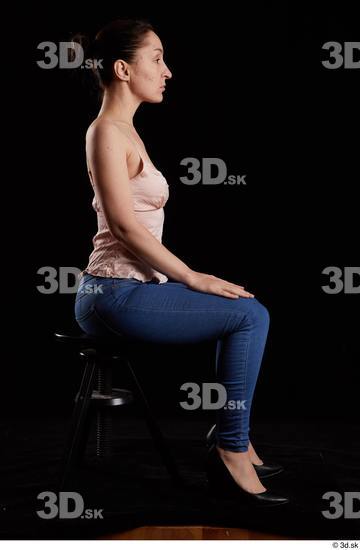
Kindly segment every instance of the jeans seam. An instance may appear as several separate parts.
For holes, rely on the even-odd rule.
[[[93,314],[94,310],[94,306],[92,303],[90,306],[90,309],[86,311],[87,312],[79,315],[76,315],[76,309],[75,312],[75,319],[77,322],[81,322],[85,321]]]
[[[124,334],[118,332],[109,326],[96,309],[95,305],[93,305],[93,312],[97,318],[106,328],[108,330],[114,334],[123,338],[124,338]]]
[[[244,385],[245,389],[245,394],[246,392],[247,385],[248,371],[248,365],[249,345],[249,338],[246,345],[247,346],[246,349],[245,368],[245,381]],[[248,403],[246,403],[246,408],[248,412],[248,419],[247,424],[249,427],[250,415],[250,409],[248,409]],[[241,414],[240,416],[240,420],[242,418]],[[249,439],[248,437],[248,433],[247,436],[248,440]]]
[[[151,312],[180,313],[192,313],[196,314],[203,313],[213,313],[217,314],[220,313],[225,313],[229,315],[233,314],[234,312],[227,310],[222,310],[204,309],[193,311],[195,310],[184,310],[159,309],[150,308],[131,306],[123,306],[125,307],[121,307],[121,311],[126,310],[148,311]]]

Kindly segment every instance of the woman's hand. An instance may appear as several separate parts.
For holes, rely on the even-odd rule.
[[[189,277],[186,283],[189,288],[202,292],[209,293],[225,297],[236,299],[240,297],[250,298],[254,298],[254,295],[244,290],[244,287],[227,281],[217,277],[216,276],[198,272],[192,272]]]

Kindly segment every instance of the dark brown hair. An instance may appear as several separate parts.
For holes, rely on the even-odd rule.
[[[78,33],[72,37],[72,41],[77,42],[83,47],[85,59],[91,59],[96,63],[92,71],[97,78],[97,82],[101,96],[106,86],[109,85],[114,78],[114,73],[113,64],[118,59],[122,59],[128,63],[133,62],[135,58],[137,49],[141,46],[145,36],[150,31],[155,31],[150,22],[142,19],[118,19],[109,23],[99,30],[92,41],[86,34]]]

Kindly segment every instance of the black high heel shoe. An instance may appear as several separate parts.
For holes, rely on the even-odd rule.
[[[274,506],[289,503],[290,499],[267,490],[260,493],[250,493],[241,488],[236,482],[220,456],[215,444],[213,444],[208,451],[207,464],[207,470],[208,490],[214,495],[221,497],[230,497],[238,499],[247,505],[254,506]]]
[[[284,471],[284,467],[276,463],[268,462],[261,465],[257,465],[253,464],[254,467],[259,478],[260,479],[268,478],[272,476],[276,475]],[[216,424],[214,424],[206,436],[206,443],[209,448],[216,443],[215,438],[215,434]]]

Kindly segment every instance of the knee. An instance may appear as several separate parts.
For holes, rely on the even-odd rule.
[[[270,314],[268,309],[261,303],[255,298],[251,299],[253,303],[250,311],[253,322],[254,322],[263,326],[268,329],[270,322]]]
[[[263,314],[262,312],[264,322],[266,323],[267,327],[269,326],[270,322],[270,314],[268,309],[262,304],[261,303]]]

